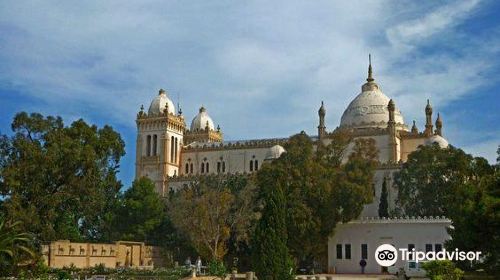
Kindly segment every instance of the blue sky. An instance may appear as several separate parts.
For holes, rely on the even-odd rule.
[[[122,159],[120,177],[126,187],[134,177],[135,116],[142,103],[147,108],[160,88],[165,88],[175,104],[179,101],[188,122],[203,104],[224,133],[226,140],[284,137],[303,130],[311,134],[316,133],[318,107],[323,99],[327,110],[327,129],[332,130],[338,125],[344,109],[359,92],[366,75],[368,53],[372,53],[375,78],[386,95],[394,99],[408,124],[415,119],[419,128],[423,129],[425,101],[429,97],[436,113],[440,112],[444,122],[444,134],[451,144],[494,161],[500,138],[500,123],[498,87],[500,78],[500,2],[474,0],[456,1],[161,1],[0,1],[0,133],[10,133],[10,122],[15,112],[24,111],[63,116],[67,123],[80,118],[99,125],[110,124],[125,138],[127,155]]]

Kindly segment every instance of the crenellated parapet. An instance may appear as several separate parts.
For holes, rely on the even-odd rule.
[[[194,142],[215,142],[219,143],[223,141],[223,135],[220,129],[214,130],[208,128],[208,125],[205,129],[193,131],[187,130],[184,133],[184,142],[187,146],[188,145]]]
[[[138,114],[136,121],[137,126],[140,131],[142,130],[167,129],[178,131],[185,131],[186,125],[183,115],[176,115],[170,112],[164,112],[150,116],[144,112],[142,114]]]
[[[258,148],[268,148],[272,147],[276,145],[284,145],[288,140],[288,138],[276,138],[272,139],[249,140],[241,141],[234,141],[219,143],[193,143],[184,147],[184,152],[210,151],[223,150],[245,149]]]
[[[362,217],[359,219],[347,222],[350,224],[354,224],[377,223],[389,223],[393,224],[396,223],[426,223],[424,224],[431,223],[451,223],[451,220],[443,216],[413,216],[391,217],[380,217],[376,216],[374,217]]]
[[[222,179],[227,178],[229,178],[233,176],[241,176],[249,178],[256,175],[254,174],[256,173],[248,172],[237,172],[233,173],[225,173],[217,174],[215,173],[202,175],[198,174],[182,174],[178,176],[175,176],[169,177],[169,182],[195,182],[207,177],[222,178]]]

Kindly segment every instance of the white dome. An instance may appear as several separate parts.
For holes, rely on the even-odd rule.
[[[273,147],[269,148],[268,152],[266,154],[265,160],[277,159],[278,158],[282,155],[281,154],[285,152],[285,150],[282,146],[278,145],[274,145]]]
[[[342,115],[340,126],[342,127],[357,128],[386,128],[389,120],[389,112],[387,107],[390,100],[378,87],[376,84],[374,86],[368,87],[363,86],[363,90],[349,105]],[[403,117],[397,108],[395,111],[395,119],[396,125],[403,126],[404,122]]]
[[[206,109],[202,106],[199,110],[199,112],[193,119],[191,123],[190,130],[193,131],[201,130],[205,130],[206,126],[208,125],[209,130],[215,130],[214,122],[213,121],[206,111]]]
[[[148,115],[157,115],[164,112],[165,108],[168,103],[168,112],[171,113],[175,114],[175,107],[173,102],[169,99],[165,90],[161,89],[160,90],[158,96],[155,97],[152,101],[148,111]]]
[[[440,148],[447,148],[449,145],[448,141],[444,138],[442,136],[436,135],[432,135],[432,136],[426,139],[424,143],[427,146],[437,143],[438,144]]]

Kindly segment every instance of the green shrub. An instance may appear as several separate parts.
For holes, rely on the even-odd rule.
[[[222,261],[218,261],[214,260],[209,262],[207,270],[208,274],[214,276],[221,277],[221,278],[225,276],[227,271]]]
[[[426,271],[427,276],[432,280],[459,280],[463,278],[464,272],[456,267],[454,263],[448,260],[443,260],[441,261],[431,261],[423,264],[423,267]]]

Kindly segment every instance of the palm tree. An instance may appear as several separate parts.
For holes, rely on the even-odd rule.
[[[19,232],[18,227],[21,223],[20,222],[8,223],[3,216],[0,215],[0,267],[4,266],[4,265],[8,266],[19,265],[16,260],[23,257],[29,257],[29,259],[34,258],[36,254],[32,249],[28,247],[32,240],[32,235],[28,233],[23,232]]]

